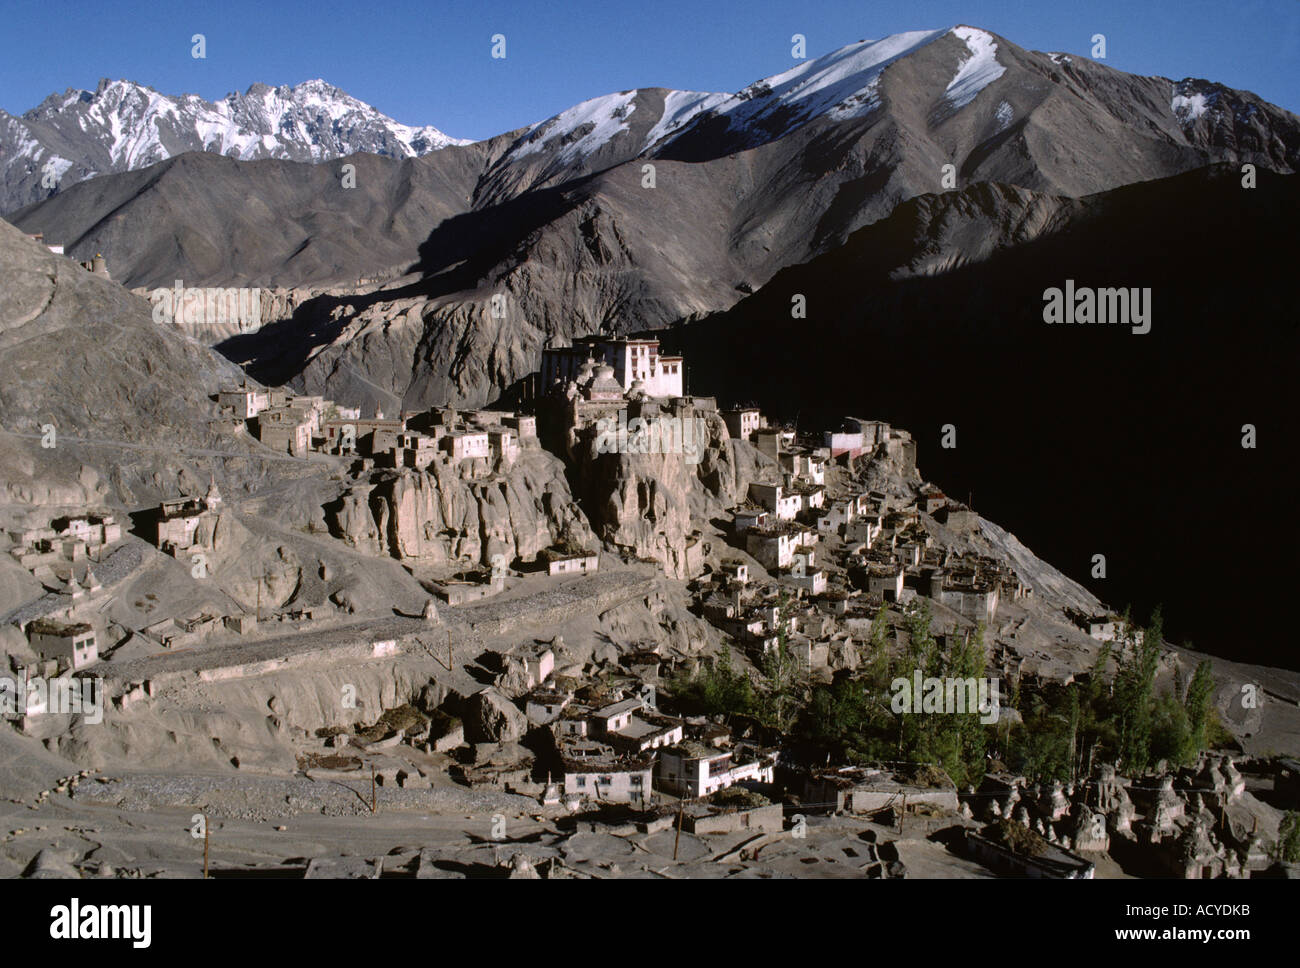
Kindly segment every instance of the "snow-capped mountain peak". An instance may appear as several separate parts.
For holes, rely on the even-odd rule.
[[[691,113],[686,122],[665,125],[649,143],[661,149],[690,126],[708,117],[725,119],[728,133],[739,147],[750,147],[780,138],[817,118],[842,121],[867,117],[881,105],[879,86],[882,75],[893,64],[950,35],[963,42],[966,51],[942,94],[952,109],[961,110],[1006,70],[996,59],[997,42],[991,33],[961,24],[952,28],[903,32],[880,39],[859,41],[752,83],[734,95],[681,95],[681,105]]]
[[[60,187],[96,174],[138,169],[187,151],[209,151],[245,160],[272,158],[317,162],[364,151],[403,159],[470,142],[450,137],[432,126],[405,126],[318,77],[293,86],[255,83],[243,93],[233,93],[211,102],[191,93],[172,97],[131,81],[102,79],[93,91],[73,89],[47,97],[40,105],[17,118],[0,111],[0,161],[9,191],[4,208],[32,201],[52,193],[43,176],[52,170]]]
[[[953,78],[946,95],[957,109],[965,105],[1004,71],[995,58],[996,45],[992,34],[962,26],[948,29],[913,31],[851,44],[755,82],[733,94],[670,90],[664,94],[662,114],[645,122],[651,125],[634,151],[659,151],[698,123],[723,118],[729,135],[740,148],[774,140],[819,117],[840,121],[867,116],[880,104],[876,89],[881,75],[889,65],[951,33],[963,40],[969,52]],[[566,165],[581,161],[633,127],[639,91],[625,91],[585,101],[527,129],[507,156],[512,161],[555,148],[557,155],[549,164]]]

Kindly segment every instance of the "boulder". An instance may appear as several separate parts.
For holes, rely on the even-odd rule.
[[[474,742],[514,742],[522,738],[529,727],[527,717],[501,693],[490,687],[478,693],[468,701],[464,721],[467,740]]]

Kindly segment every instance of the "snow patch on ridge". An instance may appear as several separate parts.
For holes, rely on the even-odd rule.
[[[1011,124],[1014,117],[1014,112],[1010,104],[1005,101],[1001,101],[996,109],[995,116],[998,122],[998,131],[1000,132],[1007,129]]]
[[[1177,95],[1172,99],[1171,107],[1175,114],[1184,122],[1190,122],[1204,115],[1211,105],[1211,100],[1201,93],[1197,93],[1190,96]]]
[[[779,131],[764,131],[766,137],[779,138],[822,113],[837,121],[866,116],[879,105],[877,87],[880,75],[893,62],[945,35],[946,30],[900,32],[877,41],[861,41],[795,67],[785,72],[756,82],[718,106],[717,113],[728,116],[732,129],[743,129],[772,120],[779,110],[787,122]]]
[[[731,97],[725,94],[681,91],[673,90],[665,95],[663,112],[661,118],[647,134],[645,142],[646,150],[663,139],[677,133],[683,129],[700,114],[713,110]]]
[[[1195,88],[1204,86],[1189,79],[1175,84],[1171,101],[1171,109],[1178,120],[1184,125],[1191,124],[1218,105],[1219,95],[1217,91],[1196,90]]]
[[[955,108],[960,108],[969,103],[986,87],[1001,76],[1007,70],[996,59],[997,46],[992,36],[985,31],[966,26],[952,28],[951,33],[963,41],[971,55],[962,61],[957,72],[946,89],[945,96]]]
[[[553,117],[532,126],[511,151],[512,158],[525,157],[542,151],[556,141],[564,145],[559,154],[559,161],[570,163],[595,152],[621,132],[627,130],[626,120],[635,110],[636,91],[626,91],[585,101]]]
[[[72,166],[73,162],[57,155],[51,155],[42,167],[42,176],[49,174],[53,176],[53,180],[57,183]]]

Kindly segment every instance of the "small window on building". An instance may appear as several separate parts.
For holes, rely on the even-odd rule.
[[[576,778],[575,785],[578,787],[585,787],[585,777],[580,775]]]

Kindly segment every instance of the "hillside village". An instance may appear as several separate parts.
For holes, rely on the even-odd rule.
[[[144,780],[112,777],[169,730],[183,734],[165,769],[218,765],[235,776],[364,779],[387,798],[457,787],[541,822],[542,834],[463,869],[507,868],[518,876],[606,876],[629,869],[622,843],[691,874],[708,862],[770,876],[807,872],[879,877],[1012,874],[1060,878],[1111,876],[1245,877],[1283,872],[1275,848],[1284,811],[1300,808],[1295,759],[1198,749],[1192,761],[1129,773],[1102,760],[1051,778],[1015,772],[991,753],[959,785],[941,764],[914,760],[907,748],[883,762],[812,740],[799,709],[711,711],[699,698],[714,684],[787,691],[792,704],[848,686],[927,641],[938,653],[971,648],[1006,698],[1097,682],[1108,656],[1118,662],[1142,648],[1143,629],[1105,607],[919,474],[916,439],[885,421],[855,418],[817,432],[781,426],[756,409],[683,393],[684,359],[661,352],[659,340],[586,337],[545,349],[532,405],[510,410],[434,408],[388,413],[246,381],[213,394],[213,422],[276,455],[330,475],[320,513],[252,572],[232,578],[235,558],[267,541],[213,474],[206,487],[128,512],[96,507],[7,532],[7,555],[41,590],[4,618],[9,669],[22,700],[6,707],[12,727],[92,766],[59,791],[100,801],[123,783],[139,798]],[[109,704],[102,727],[57,704],[47,682],[103,676]],[[367,559],[404,573],[400,606],[339,577]],[[430,877],[466,848],[427,846],[402,863]],[[975,709],[973,676],[966,715],[989,714],[1006,729],[1026,726],[1014,706]],[[210,711],[228,701],[237,709],[266,705],[238,728]],[[1159,659],[1162,676],[1186,684],[1191,672],[1167,649]],[[307,559],[304,547],[346,548],[349,566]],[[364,698],[341,706],[323,696],[355,680]],[[578,836],[600,839],[602,849],[574,857]],[[336,870],[324,857],[305,876]],[[659,836],[676,831],[670,860]],[[907,832],[928,846],[899,848]],[[695,839],[679,859],[682,830]]]

